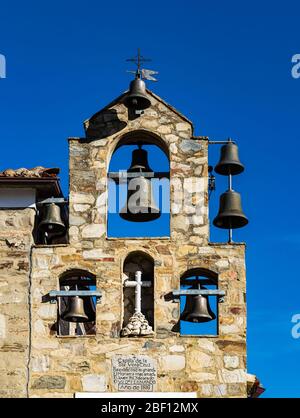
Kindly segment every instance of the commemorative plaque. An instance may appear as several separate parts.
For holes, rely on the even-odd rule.
[[[156,361],[148,356],[142,355],[129,355],[125,356],[121,355],[115,355],[112,360],[112,379],[115,390],[120,391],[135,392],[150,392],[155,390],[157,379],[157,372]]]

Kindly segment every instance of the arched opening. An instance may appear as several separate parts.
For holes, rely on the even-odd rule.
[[[148,254],[138,251],[136,251],[129,254],[126,258],[123,265],[123,315],[122,336],[137,336],[150,335],[153,333],[154,325],[154,260]],[[135,315],[140,312],[144,316],[145,320],[139,315]],[[140,286],[140,296],[138,292],[137,286]],[[140,297],[140,301],[136,300]]]
[[[180,318],[179,323],[180,327],[180,335],[187,336],[187,335],[200,336],[213,336],[218,335],[218,296],[209,294],[209,291],[213,291],[218,289],[218,275],[214,272],[207,269],[199,268],[195,268],[185,272],[180,279],[180,290],[196,291],[195,294],[180,295]],[[207,294],[200,295],[196,293],[198,290],[207,291]]]
[[[169,154],[165,143],[157,136],[146,131],[138,130],[124,135],[118,143],[111,157],[108,176],[108,196],[107,233],[108,237],[170,237],[170,188],[169,175],[170,171]]]
[[[64,296],[59,298],[57,303],[58,309],[57,334],[60,336],[71,336],[96,335],[96,298],[89,296]],[[91,291],[96,289],[96,276],[87,271],[78,269],[66,271],[59,279],[59,286],[61,291]]]

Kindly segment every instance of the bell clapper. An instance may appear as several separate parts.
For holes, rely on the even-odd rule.
[[[229,244],[233,243],[233,236],[232,235],[233,231],[231,227],[229,230],[229,238],[228,242]]]

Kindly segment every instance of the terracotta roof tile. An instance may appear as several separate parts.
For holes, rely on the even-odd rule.
[[[28,178],[45,178],[49,177],[56,178],[59,173],[59,168],[47,168],[39,166],[31,169],[23,168],[15,169],[7,169],[1,172],[0,173],[0,178],[7,177]]]

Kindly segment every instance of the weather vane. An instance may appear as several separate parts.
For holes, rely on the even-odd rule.
[[[134,71],[132,70],[128,70],[126,71],[135,74],[136,79],[137,78],[141,78],[147,80],[153,81],[157,81],[158,80],[152,76],[158,74],[158,72],[156,71],[141,68],[142,63],[151,61],[151,59],[144,58],[141,54],[140,52],[140,48],[138,48],[138,52],[136,56],[134,58],[130,58],[125,61],[132,62],[134,62],[138,68]]]

